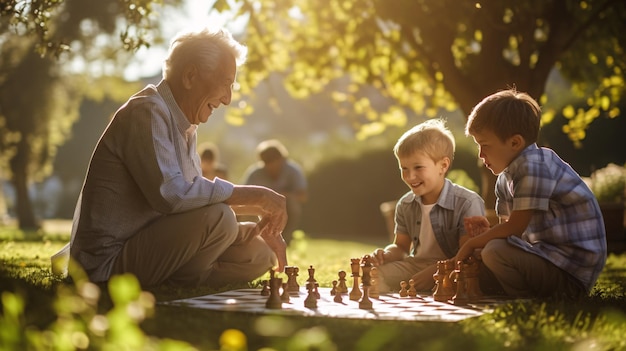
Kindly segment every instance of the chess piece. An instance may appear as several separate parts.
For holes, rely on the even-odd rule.
[[[304,306],[311,309],[316,309],[317,307],[317,298],[315,292],[315,284],[310,282],[309,281],[306,285],[306,286],[308,293],[306,298],[304,302]]]
[[[369,297],[369,291],[371,284],[371,279],[370,274],[371,268],[371,264],[368,259],[364,259],[361,264],[361,268],[363,272],[362,280],[363,288],[363,293],[361,298],[359,301],[359,309],[365,309],[369,310],[373,309],[373,304]]]
[[[353,286],[351,290],[349,296],[350,300],[357,301],[362,297],[362,293],[359,287],[360,267],[360,259],[356,258],[351,258],[351,265],[353,281]]]
[[[280,288],[282,285],[282,278],[278,278],[274,276],[274,272],[272,269],[270,272],[271,277],[269,281],[270,287],[270,293],[268,298],[266,302],[266,308],[271,309],[282,309],[282,302],[280,294]]]
[[[289,292],[298,292],[300,287],[299,286],[297,280],[299,269],[297,266],[286,266],[285,269],[285,274],[286,272],[288,278],[287,283],[287,288]]]
[[[337,286],[338,282],[337,280],[333,280],[332,283],[332,288],[329,295],[334,296],[337,294]]]
[[[334,298],[334,302],[339,303],[343,303],[343,301],[342,294],[337,293]]]
[[[270,295],[270,291],[269,282],[268,280],[263,280],[262,283],[263,284],[262,287],[260,294],[263,296],[268,296]]]
[[[372,267],[370,271],[370,281],[369,296],[373,298],[377,299],[380,297],[380,293],[378,288],[379,276],[379,272],[377,267]]]
[[[415,297],[417,296],[417,292],[415,286],[415,281],[412,279],[410,279],[408,283],[409,283],[409,288],[407,291],[407,295],[410,297]]]
[[[314,294],[317,299],[320,299],[321,297],[320,293],[319,292],[319,283],[315,282],[314,285]]]
[[[399,295],[401,297],[407,297],[408,295],[407,282],[403,280],[403,281],[400,282],[401,290],[400,288]]]
[[[348,288],[346,282],[346,278],[347,274],[344,270],[340,270],[338,273],[339,280],[338,287],[338,292],[343,294],[344,293],[348,293]]]
[[[467,293],[469,302],[476,302],[482,299],[483,294],[480,288],[479,281],[479,263],[471,256],[467,259],[463,269],[465,270],[466,288]]]
[[[288,289],[288,283],[284,282],[283,284],[282,282],[282,294],[280,295],[282,303],[289,303],[290,301],[290,297]]]
[[[456,294],[451,298],[453,305],[465,305],[468,303],[469,299],[466,288],[467,288],[466,283],[466,272],[462,269],[463,265],[462,261],[458,261],[456,264],[457,269],[453,272],[455,273],[456,290]]]
[[[315,272],[315,270],[313,266],[311,265],[308,270],[309,278],[308,276],[307,282],[312,283],[317,283],[317,282],[314,276]]]
[[[437,272],[433,276],[436,282],[435,289],[433,296],[433,300],[440,302],[448,302],[454,295],[454,290],[450,278],[449,264],[447,260],[442,260],[437,262]]]

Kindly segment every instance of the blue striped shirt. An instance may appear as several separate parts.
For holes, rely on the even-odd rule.
[[[98,142],[92,156],[75,215],[70,254],[83,266],[93,282],[108,280],[115,259],[128,239],[139,231],[160,218],[169,214],[177,213],[224,201],[232,195],[233,184],[218,178],[212,181],[202,177],[199,158],[196,148],[196,127],[189,122],[176,103],[167,83],[162,80],[157,86],[149,85],[134,95],[117,111]]]
[[[605,264],[607,253],[606,235],[602,216],[596,198],[578,174],[552,150],[534,144],[527,147],[499,176],[496,183],[496,211],[499,216],[509,216],[512,210],[535,210],[527,228],[520,238],[515,236],[509,237],[509,242],[527,251],[538,255],[548,260],[580,281],[589,293],[595,283]]]

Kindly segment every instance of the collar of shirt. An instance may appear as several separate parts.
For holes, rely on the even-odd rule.
[[[193,134],[197,129],[197,125],[192,125],[177,104],[170,89],[168,84],[165,80],[161,80],[157,86],[157,90],[162,97],[166,104],[174,120],[181,135],[185,137],[188,142],[189,136]],[[192,126],[196,126],[191,131]]]
[[[190,124],[189,128],[186,129],[185,133],[186,141],[189,141],[192,136],[196,133],[198,126],[197,124]]]
[[[436,204],[444,208],[453,210],[455,205],[454,198],[453,194],[449,194],[450,190],[451,190],[452,184],[450,180],[446,178],[444,181],[444,185],[437,201]],[[421,197],[417,196],[413,193],[406,197],[402,201],[408,203],[415,201],[421,204]]]

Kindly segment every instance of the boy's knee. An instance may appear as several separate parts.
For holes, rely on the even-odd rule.
[[[502,252],[502,245],[507,245],[506,240],[504,239],[493,239],[484,246],[480,252],[481,259],[486,266],[488,267],[496,261]]]

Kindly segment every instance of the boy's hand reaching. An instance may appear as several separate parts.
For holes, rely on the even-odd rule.
[[[487,218],[483,216],[473,216],[464,218],[464,226],[466,234],[471,237],[475,237],[481,234],[486,231],[490,228],[490,224]]]

